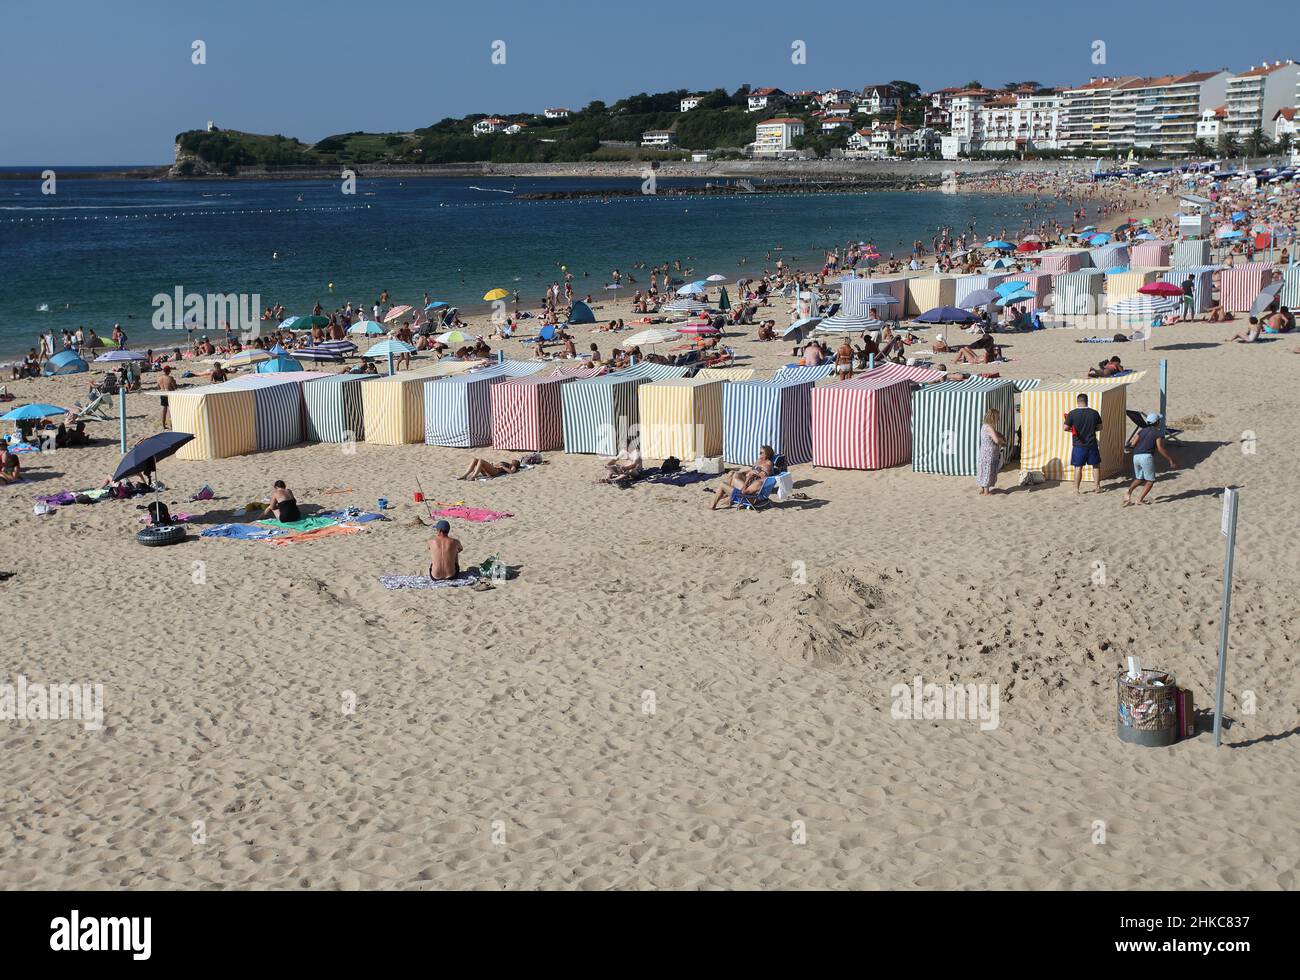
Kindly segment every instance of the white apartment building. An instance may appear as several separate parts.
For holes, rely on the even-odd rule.
[[[698,107],[703,97],[698,95],[684,97],[680,102],[680,112],[684,113],[692,110]]]
[[[1094,77],[1085,85],[1062,90],[1058,141],[1060,148],[1080,152],[1094,152],[1105,154],[1110,148],[1110,121],[1112,96],[1118,87],[1136,80],[1133,76],[1118,77]]]
[[[569,108],[559,107],[557,108],[547,108],[544,113],[546,119],[558,119],[567,118],[571,115]]]
[[[1278,110],[1295,105],[1297,88],[1300,84],[1300,65],[1291,60],[1256,66],[1227,79],[1225,101],[1227,113],[1223,129],[1242,140],[1253,130],[1260,127],[1266,134]]]
[[[1227,112],[1226,106],[1220,106],[1213,109],[1205,110],[1197,124],[1196,131],[1196,138],[1212,143],[1216,142],[1222,130],[1222,124]]]
[[[671,130],[651,130],[643,132],[641,144],[642,148],[651,148],[666,149],[673,148],[676,144],[676,133]]]
[[[786,98],[786,94],[778,88],[765,87],[751,91],[748,97],[748,111],[752,112],[770,109],[783,102]]]
[[[953,94],[950,108],[951,122],[950,134],[967,143],[971,142],[978,127],[979,112],[985,102],[992,97],[992,93],[982,89],[964,89]]]
[[[951,135],[959,152],[1000,151],[1017,151],[1035,149],[1057,149],[1060,145],[1061,96],[1051,91],[1016,94],[996,94],[981,90],[964,90],[953,95],[951,103]]]
[[[486,117],[475,122],[473,126],[473,132],[475,136],[499,133],[503,131],[509,123],[506,120],[495,117]]]
[[[791,150],[794,139],[805,134],[805,126],[802,120],[794,117],[771,118],[756,125],[756,136],[753,148],[754,155],[768,155]]]
[[[1195,72],[1137,80],[1120,86],[1112,95],[1110,121],[1110,148],[1116,150],[1135,148],[1148,149],[1166,156],[1186,156],[1192,153],[1198,124],[1205,110],[1224,104],[1229,73],[1225,71]]]

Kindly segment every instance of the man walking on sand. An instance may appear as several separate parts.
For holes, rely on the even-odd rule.
[[[1064,416],[1064,429],[1072,433],[1072,446],[1071,465],[1075,470],[1076,494],[1081,493],[1081,485],[1084,466],[1093,466],[1095,473],[1095,483],[1094,492],[1101,493],[1101,459],[1097,433],[1102,429],[1102,416],[1088,405],[1087,394],[1078,394],[1076,408]]]
[[[161,408],[161,425],[164,430],[170,428],[169,421],[169,400],[168,393],[177,390],[177,381],[172,377],[170,365],[163,365],[161,376],[158,380],[158,388],[162,394],[160,398]]]
[[[458,540],[449,536],[450,524],[445,520],[439,520],[435,525],[436,534],[428,543],[431,562],[429,568],[429,577],[435,581],[443,581],[457,578],[460,574],[458,559],[463,547]]]
[[[1128,442],[1133,451],[1134,478],[1124,497],[1123,506],[1146,503],[1146,499],[1157,478],[1155,455],[1156,451],[1167,461],[1173,470],[1179,466],[1165,448],[1161,414],[1153,412],[1145,416],[1146,426],[1138,430]],[[1144,488],[1135,502],[1132,498],[1132,494],[1140,485]]]

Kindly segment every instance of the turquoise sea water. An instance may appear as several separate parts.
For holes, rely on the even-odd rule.
[[[605,288],[615,267],[645,283],[649,275],[633,265],[679,260],[701,277],[715,273],[730,277],[759,272],[782,256],[788,265],[820,265],[825,249],[852,240],[873,240],[884,255],[906,256],[914,238],[929,239],[943,224],[988,235],[1012,234],[1027,220],[1069,216],[1065,204],[1025,210],[1026,198],[895,192],[823,195],[667,196],[528,202],[501,191],[640,188],[636,179],[363,179],[349,197],[338,182],[187,182],[63,179],[52,196],[33,181],[0,180],[0,357],[25,351],[46,328],[94,327],[103,337],[121,322],[134,348],[171,346],[178,339],[150,327],[155,295],[185,292],[258,294],[262,306],[282,301],[290,312],[308,312],[317,300],[329,310],[349,300],[368,305],[386,288],[394,302],[419,303],[425,293],[474,313],[488,311],[480,297],[491,288],[519,289],[524,304],[533,307],[564,264],[575,273],[576,294],[611,295]],[[691,181],[664,181],[659,186],[690,187]]]

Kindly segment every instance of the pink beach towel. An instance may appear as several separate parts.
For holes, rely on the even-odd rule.
[[[431,512],[436,516],[454,518],[459,518],[474,522],[491,522],[505,518],[513,517],[513,513],[505,512],[498,512],[484,509],[461,506],[453,506]]]

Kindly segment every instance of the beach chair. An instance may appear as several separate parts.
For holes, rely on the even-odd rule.
[[[774,471],[772,476],[767,477],[757,493],[747,494],[736,488],[732,489],[730,501],[733,506],[738,506],[742,509],[761,510],[771,505],[771,495],[775,492],[779,501],[787,498],[793,490],[793,479],[789,473],[784,455],[778,454],[773,461]]]
[[[71,419],[72,422],[91,420],[107,422],[113,420],[100,409],[106,408],[110,410],[114,407],[112,395],[99,390],[85,407],[81,407],[78,403],[74,403],[74,413]]]

